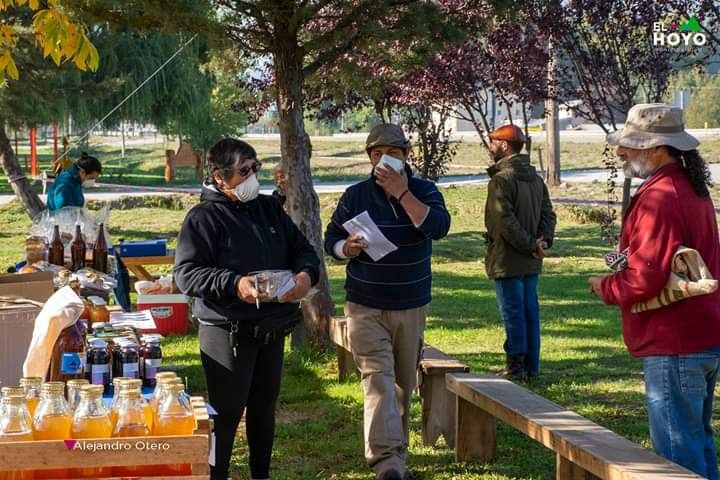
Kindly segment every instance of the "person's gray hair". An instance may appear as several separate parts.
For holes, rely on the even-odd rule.
[[[224,180],[228,181],[234,174],[235,170],[246,161],[250,159],[256,159],[257,155],[255,149],[250,145],[244,141],[232,138],[226,138],[219,141],[209,149],[207,160],[207,169],[210,180],[215,183],[214,177],[216,173],[221,172]]]

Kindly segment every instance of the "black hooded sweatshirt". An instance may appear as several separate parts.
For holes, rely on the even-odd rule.
[[[319,275],[319,259],[314,249],[283,209],[279,202],[270,196],[260,195],[254,200],[245,203],[232,200],[211,186],[205,185],[201,195],[201,202],[190,210],[185,219],[178,238],[173,271],[176,283],[183,293],[195,298],[193,310],[202,323],[221,325],[237,320],[241,325],[269,327],[297,313],[299,303],[261,303],[259,310],[255,304],[244,303],[238,296],[237,285],[241,277],[255,271],[275,269],[286,269],[298,273],[304,270],[311,276],[313,286],[317,283]]]

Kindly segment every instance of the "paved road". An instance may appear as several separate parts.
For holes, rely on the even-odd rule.
[[[200,193],[200,187],[178,188],[122,186],[113,188],[113,191],[97,192],[90,192],[86,191],[85,198],[91,200],[113,200],[125,196],[170,195],[181,193]],[[582,183],[603,182],[607,181],[607,171],[603,169],[591,169],[587,170],[574,170],[562,172],[562,181],[569,183]],[[488,179],[486,175],[469,175],[465,176],[449,176],[441,179],[438,184],[445,187],[452,186],[481,185],[487,183]],[[317,193],[341,193],[355,182],[322,182],[314,185]],[[720,179],[720,164],[711,164],[709,168],[714,179]],[[0,204],[6,204],[13,200],[15,195],[0,195]],[[272,193],[272,186],[264,185],[260,192],[267,194]],[[618,182],[623,181],[623,174],[619,172]],[[637,179],[633,184],[638,184]],[[45,196],[40,197],[45,201]]]

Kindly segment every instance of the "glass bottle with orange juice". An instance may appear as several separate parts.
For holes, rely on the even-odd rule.
[[[104,405],[102,397],[104,388],[102,385],[85,385],[80,388],[80,401],[74,413],[71,431],[71,439],[110,438],[112,434],[112,426],[108,409]],[[112,467],[96,467],[94,468],[79,468],[71,470],[71,478],[106,477],[112,476]]]
[[[67,381],[66,385],[67,387],[67,400],[71,411],[75,410],[79,404],[81,398],[80,397],[81,388],[90,382],[86,379],[72,379]]]
[[[120,389],[121,392],[126,389],[131,390],[136,390],[141,393],[142,383],[142,379],[134,379],[128,378],[121,384]],[[150,406],[148,401],[141,395],[141,401],[143,405],[143,409],[146,421],[151,433],[153,429],[153,413]]]
[[[32,419],[40,400],[40,392],[42,381],[42,377],[22,377],[19,382],[20,386],[24,388],[28,411]]]
[[[197,427],[193,410],[185,394],[183,384],[173,383],[164,385],[164,391],[159,401],[155,419],[154,434],[159,436],[172,435],[192,435]],[[156,474],[161,475],[192,475],[192,468],[190,464],[171,464],[167,465],[162,465],[157,468]]]
[[[113,428],[113,430],[117,420],[117,404],[119,400],[119,396],[122,386],[125,381],[130,380],[130,378],[126,377],[117,377],[112,380],[113,390],[113,396],[110,405],[110,416]]]
[[[112,434],[112,427],[109,412],[102,399],[103,386],[99,385],[84,385],[80,391],[80,401],[74,413],[71,431],[72,438],[76,439],[99,438],[110,438]]]
[[[155,418],[155,423],[153,433],[156,435],[191,435],[196,428],[196,424],[192,407],[184,393],[184,386],[180,384],[170,384],[165,386],[165,391],[159,404]]]
[[[150,435],[150,430],[147,423],[141,393],[138,389],[129,389],[123,388],[120,392],[117,407],[117,422],[113,430],[112,437],[140,437]],[[113,476],[133,476],[152,475],[154,471],[153,467],[131,466],[124,466],[120,467],[113,467]]]
[[[72,416],[67,402],[64,396],[66,386],[61,382],[48,382],[41,385],[41,399],[36,410],[33,421],[33,435],[35,440],[64,440],[70,438],[72,421]],[[69,473],[67,469],[54,469],[50,470],[35,471],[35,479],[54,478],[69,478]]]
[[[19,394],[17,392],[4,394],[0,403],[2,405],[0,417],[0,443],[5,442],[28,441],[33,440],[33,433],[30,419],[30,415],[27,409],[24,392]],[[12,471],[0,471],[0,477],[4,480],[32,480],[34,475],[32,470],[14,470]]]
[[[24,396],[24,390],[22,387],[14,386],[8,386],[0,388],[0,400],[5,397],[13,395],[14,396]],[[0,401],[0,415],[2,415],[4,406]],[[0,480],[2,480],[2,477],[0,477]]]
[[[118,403],[118,420],[112,434],[113,437],[133,437],[146,436],[150,434],[150,430],[148,427],[143,406],[141,393],[137,390],[133,389],[123,389],[120,393],[120,397]]]
[[[159,372],[156,377],[156,385],[150,400],[150,405],[153,411],[157,411],[157,407],[159,402],[159,399],[162,394],[164,390],[164,386],[170,384],[181,381],[174,372]]]

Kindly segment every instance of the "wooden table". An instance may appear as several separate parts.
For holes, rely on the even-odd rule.
[[[174,255],[174,251],[169,251],[167,255],[163,256],[149,256],[143,257],[139,256],[125,257],[121,257],[122,260],[130,272],[131,272],[136,276],[138,280],[150,281],[154,281],[154,277],[145,269],[145,266],[152,265],[173,265],[175,257]]]

